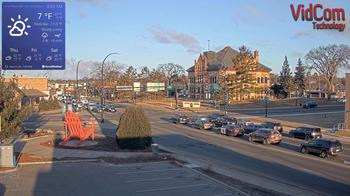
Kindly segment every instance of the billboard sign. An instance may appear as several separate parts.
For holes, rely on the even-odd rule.
[[[65,70],[65,2],[2,2],[2,68],[6,70]]]
[[[146,84],[147,90],[147,92],[156,92],[160,91],[165,90],[165,84],[163,83],[148,83]]]
[[[134,88],[134,92],[140,92],[141,85],[140,82],[134,82],[133,87]]]
[[[132,91],[133,90],[133,86],[116,86],[116,90],[119,91]]]

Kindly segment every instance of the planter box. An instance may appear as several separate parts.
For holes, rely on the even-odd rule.
[[[9,145],[0,145],[0,167],[4,167],[11,168],[15,167],[14,160],[13,145],[11,144],[7,144]]]

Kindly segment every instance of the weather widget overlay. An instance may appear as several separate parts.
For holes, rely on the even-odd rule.
[[[65,2],[2,2],[2,68],[6,70],[61,70],[65,69]]]

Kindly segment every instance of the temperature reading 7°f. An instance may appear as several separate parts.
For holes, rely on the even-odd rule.
[[[49,21],[52,17],[53,13],[49,12],[44,12],[46,13],[38,13],[37,12],[38,16],[39,21],[41,18],[47,18]]]

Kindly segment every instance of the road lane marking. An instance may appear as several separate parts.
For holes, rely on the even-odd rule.
[[[332,112],[320,112],[308,113],[304,113],[288,114],[268,114],[268,117],[284,117],[299,116],[315,115],[333,114],[340,113],[344,113],[344,111],[336,111]],[[256,115],[259,117],[263,117],[265,115]],[[249,115],[251,114],[247,114],[245,115]]]
[[[184,189],[203,186],[208,186],[211,184],[205,183],[202,184],[187,185],[181,186],[176,186],[164,188],[147,189],[145,190],[138,190],[135,192],[140,193],[150,192],[161,191],[167,191],[169,190]]]
[[[215,194],[214,196],[220,196],[233,195],[232,193],[223,193],[219,194]]]
[[[265,149],[286,154],[311,160],[323,163],[337,166],[349,169],[349,166],[347,165],[334,162],[332,162],[314,157],[309,156],[305,156],[305,155],[298,152],[280,147],[276,148],[272,146],[268,146],[260,145],[260,149]],[[188,132],[195,134],[198,133],[202,135],[204,135],[214,137],[217,139],[223,139],[227,141],[233,141],[238,142],[242,144],[253,145],[248,142],[244,140],[241,140],[237,138],[232,138],[221,135],[215,134],[210,132],[198,130],[193,128],[187,127],[186,127]],[[189,136],[188,133],[181,132],[182,135],[183,135],[189,138],[194,138],[197,140],[204,142],[209,142],[215,145],[219,144],[215,141],[211,141],[211,142],[206,139],[202,139],[194,136]],[[166,131],[164,128],[156,127],[162,132],[166,132],[174,134],[179,134],[180,132],[176,132],[168,129]],[[173,124],[171,124],[171,126],[180,127],[180,126],[184,128],[185,128],[185,126]],[[238,150],[231,147],[228,148],[235,151]],[[221,146],[222,148],[222,145],[218,145]]]
[[[153,181],[166,180],[174,179],[176,177],[165,177],[161,178],[157,178],[143,179],[133,180],[129,180],[125,181],[125,183],[129,183],[142,182],[149,182]],[[183,176],[186,177],[191,177],[189,176]]]
[[[151,170],[142,171],[128,172],[118,172],[114,174],[116,174],[120,175],[135,174],[148,173],[161,172],[172,171],[183,170],[180,168],[175,168],[173,169],[167,169]]]

